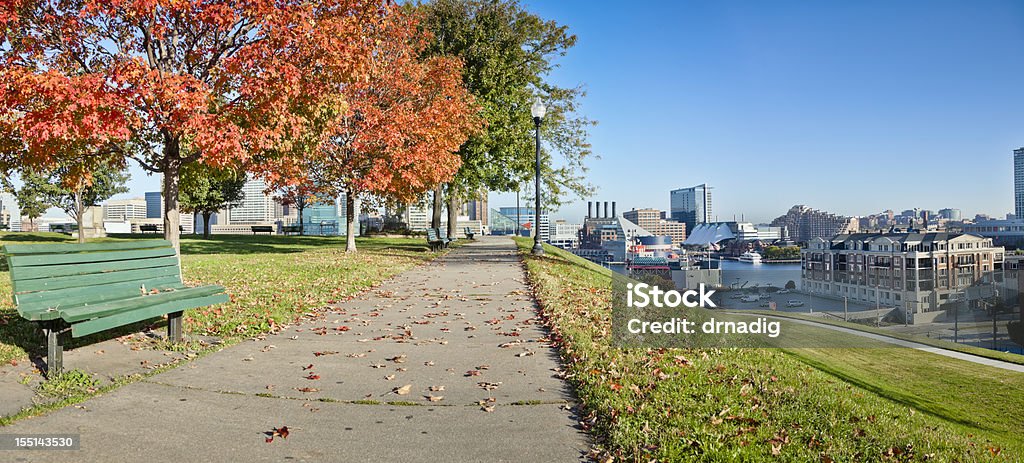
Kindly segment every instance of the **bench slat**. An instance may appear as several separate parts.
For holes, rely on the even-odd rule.
[[[171,243],[166,240],[135,240],[131,241],[124,241],[97,243],[71,244],[8,244],[3,247],[3,253],[9,255],[48,254],[68,254],[86,252],[143,249],[166,247],[170,247]]]
[[[136,250],[125,250],[102,252],[93,252],[54,254],[12,255],[10,259],[11,267],[46,266],[124,261],[128,260],[145,259],[158,257],[175,256],[175,249],[168,247]]]
[[[100,273],[134,270],[167,266],[177,265],[177,257],[173,256],[121,261],[88,263],[84,264],[66,264],[49,266],[15,267],[11,268],[11,279],[16,282],[34,279]]]
[[[179,289],[160,293],[118,300],[97,304],[83,305],[73,308],[60,310],[61,318],[70,323],[111,315],[116,313],[168,302],[214,295],[224,291],[224,287],[213,285],[200,287]]]
[[[85,289],[77,287],[51,291],[30,293],[18,295],[18,309],[21,316],[29,320],[47,320],[59,318],[60,310],[49,311],[49,309],[71,308],[85,304],[96,304],[139,296],[143,285],[148,289],[157,289],[161,290],[183,288],[180,278],[176,275],[102,285]]]
[[[72,324],[72,337],[79,337],[140,321],[153,318],[170,313],[227,302],[229,301],[229,296],[224,294],[172,301],[112,315]]]
[[[141,280],[166,276],[180,276],[180,269],[176,264],[162,267],[134,270],[59,277],[19,281],[14,283],[14,291],[19,295],[26,293],[40,291],[49,291],[70,288],[81,288],[86,291],[93,287],[106,284]]]

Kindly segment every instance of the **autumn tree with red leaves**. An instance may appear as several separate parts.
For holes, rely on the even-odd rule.
[[[417,29],[415,15],[391,8],[387,19],[366,32],[374,45],[372,57],[361,77],[341,90],[348,107],[327,129],[325,141],[316,155],[316,166],[310,168],[316,183],[325,191],[346,195],[347,251],[356,252],[355,230],[358,201],[368,199],[406,203],[414,200],[437,185],[450,180],[460,168],[461,159],[455,152],[480,125],[473,99],[462,83],[462,62],[455,58],[440,56],[425,58],[421,56],[428,38]]]
[[[55,2],[36,0],[0,0],[0,131],[5,133],[0,159],[9,165],[49,168],[70,157],[81,161],[81,174],[103,164],[120,167],[132,159],[148,171],[162,174],[165,203],[164,235],[177,247],[179,238],[178,185],[182,166],[198,162],[214,166],[240,163],[269,180],[280,174],[271,167],[282,164],[274,158],[296,152],[291,146],[322,111],[344,111],[345,103],[338,90],[366,71],[372,43],[365,40],[365,31],[382,22],[387,8],[373,0],[251,0],[243,2],[220,2],[204,0],[86,0],[79,2]]]

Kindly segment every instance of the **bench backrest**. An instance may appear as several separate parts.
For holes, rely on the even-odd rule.
[[[427,228],[427,240],[430,241],[437,241],[438,239],[438,235],[435,229],[431,228]]]
[[[122,299],[142,294],[140,288],[153,289],[180,288],[182,284],[179,258],[168,240],[133,240],[104,243],[66,244],[10,244],[3,247],[10,272],[14,302],[22,316],[30,320],[48,319],[46,313],[52,308]]]

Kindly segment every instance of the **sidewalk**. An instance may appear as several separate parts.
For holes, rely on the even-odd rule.
[[[512,240],[485,236],[428,265],[407,272],[311,321],[260,341],[250,341],[88,401],[38,418],[22,420],[2,430],[12,434],[81,433],[81,451],[0,451],[1,458],[22,461],[138,461],[145,458],[202,461],[580,461],[590,446],[571,409],[575,403],[567,385],[560,379],[557,352],[544,342],[545,333],[533,317],[537,315]],[[290,435],[267,442],[268,432],[287,425]]]

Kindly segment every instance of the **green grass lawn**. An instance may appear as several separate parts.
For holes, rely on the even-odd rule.
[[[1018,461],[1024,453],[1024,427],[1020,412],[1024,407],[1024,376],[910,349],[880,348],[850,349],[619,349],[610,346],[610,271],[549,246],[546,257],[529,256],[530,242],[520,239],[528,274],[564,358],[566,373],[586,408],[584,420],[610,454],[625,461],[990,461]],[[836,336],[834,332],[808,327],[811,335]]]
[[[231,296],[230,303],[187,311],[185,319],[185,333],[219,336],[229,343],[271,331],[331,302],[345,299],[396,274],[434,258],[436,253],[429,251],[423,238],[357,238],[358,254],[344,253],[345,237],[246,236],[216,235],[210,240],[185,237],[181,246],[183,275],[187,284],[222,284]],[[22,320],[13,306],[8,273],[5,268],[0,273],[0,363],[27,357],[26,349],[41,344],[41,337],[36,326]],[[52,243],[73,242],[69,237],[55,233],[0,233],[0,244],[12,243],[47,242]],[[86,343],[126,331],[115,330],[82,340]],[[139,235],[104,239],[140,239]]]
[[[920,343],[926,345],[1012,363],[1024,365],[1024,355],[999,351],[922,336],[907,334],[863,324],[830,319],[794,312],[746,311],[752,313],[806,320],[836,326],[892,337],[898,339]]]

